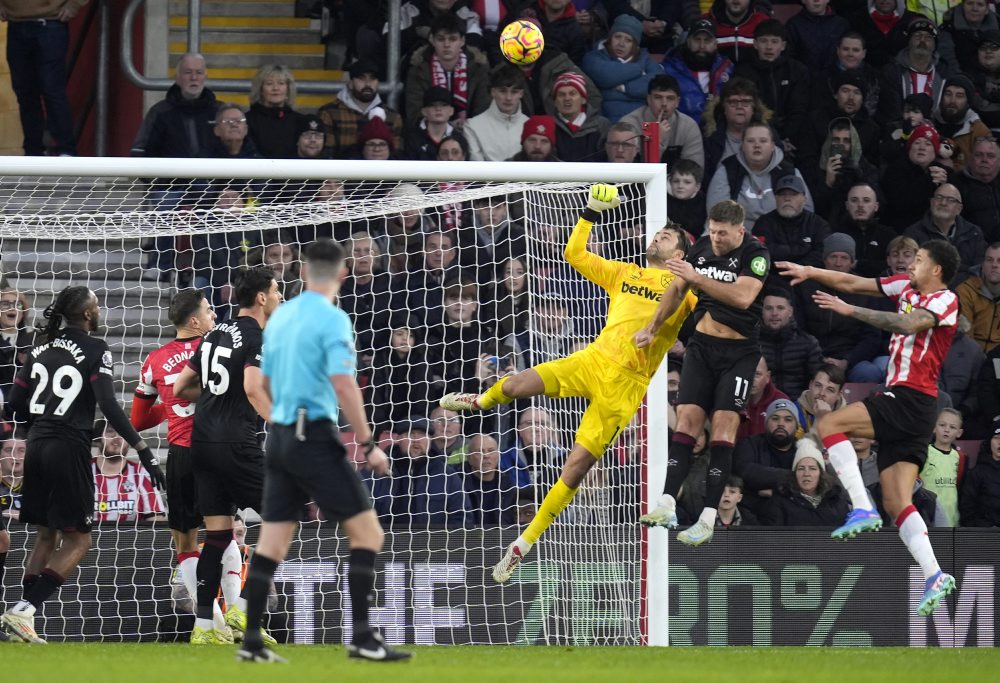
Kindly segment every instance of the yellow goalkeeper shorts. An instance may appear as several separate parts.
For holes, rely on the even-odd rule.
[[[649,379],[616,364],[592,348],[588,347],[567,357],[541,364],[535,367],[544,382],[546,395],[552,398],[583,397],[589,400],[589,404],[581,420],[575,436],[576,441],[599,460],[629,424],[647,391]]]

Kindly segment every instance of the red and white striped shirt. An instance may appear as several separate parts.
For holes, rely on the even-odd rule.
[[[910,335],[893,333],[890,343],[890,355],[886,383],[886,387],[904,386],[934,397],[938,395],[938,379],[942,365],[950,347],[957,327],[959,308],[957,296],[948,288],[924,295],[912,288],[908,274],[879,278],[878,283],[881,292],[896,303],[898,313],[909,314],[915,309],[925,309],[935,316],[936,323],[935,327]]]
[[[127,462],[125,467],[119,475],[106,475],[101,473],[96,462],[92,460],[92,467],[95,483],[94,522],[131,522],[143,517],[165,513],[165,507],[161,498],[144,469],[135,463]]]

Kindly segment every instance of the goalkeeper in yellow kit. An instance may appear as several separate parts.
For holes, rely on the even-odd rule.
[[[629,423],[645,395],[650,380],[669,349],[674,345],[680,327],[698,300],[689,290],[678,308],[657,333],[649,347],[637,348],[633,342],[634,335],[645,327],[674,276],[664,266],[669,259],[684,259],[691,242],[681,227],[670,224],[656,232],[646,250],[647,267],[604,259],[586,249],[593,224],[601,212],[619,205],[617,187],[600,183],[591,187],[589,200],[566,245],[564,257],[578,272],[607,291],[610,298],[607,321],[599,337],[586,348],[567,357],[544,363],[499,380],[483,394],[448,394],[439,401],[443,408],[459,411],[486,410],[516,399],[544,394],[550,397],[585,397],[590,401],[575,435],[575,442],[556,484],[550,489],[530,524],[511,545],[493,571],[494,581],[505,583],[539,537],[570,502],[586,474]]]

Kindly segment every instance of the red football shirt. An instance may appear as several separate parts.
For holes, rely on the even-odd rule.
[[[166,344],[149,355],[142,366],[140,381],[135,394],[141,399],[154,399],[158,396],[167,409],[166,413],[168,425],[168,443],[175,445],[190,447],[195,407],[193,403],[177,398],[173,395],[172,386],[183,369],[198,347],[200,336],[184,339],[176,339]]]
[[[94,461],[92,467],[95,483],[95,496],[94,521],[122,522],[135,521],[143,517],[165,513],[165,507],[159,493],[143,468],[131,462],[126,463],[125,469],[118,475],[106,475],[101,473]]]

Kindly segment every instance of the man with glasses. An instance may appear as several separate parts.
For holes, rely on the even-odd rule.
[[[750,81],[739,77],[735,77],[722,88],[720,95],[720,107],[715,108],[713,120],[706,123],[706,136],[704,144],[705,158],[705,176],[711,178],[722,161],[734,155],[739,151],[744,131],[752,121],[759,121],[763,119],[763,108],[756,86]]]
[[[946,182],[939,186],[931,197],[929,209],[921,220],[907,228],[904,234],[913,239],[922,247],[930,240],[943,240],[949,242],[957,249],[960,259],[960,265],[949,284],[952,289],[973,274],[973,269],[981,264],[986,246],[982,231],[978,226],[966,220],[960,215],[963,207],[962,195],[956,186]]]
[[[628,123],[619,122],[612,125],[608,132],[604,148],[604,156],[606,161],[612,163],[630,163],[639,161],[639,154],[642,135],[633,125]]]
[[[961,193],[963,198],[962,217],[979,226],[983,231],[985,240],[989,243],[1000,241],[1000,166],[1000,145],[993,136],[985,136],[974,139],[971,157],[962,172],[955,175],[954,183]]]

